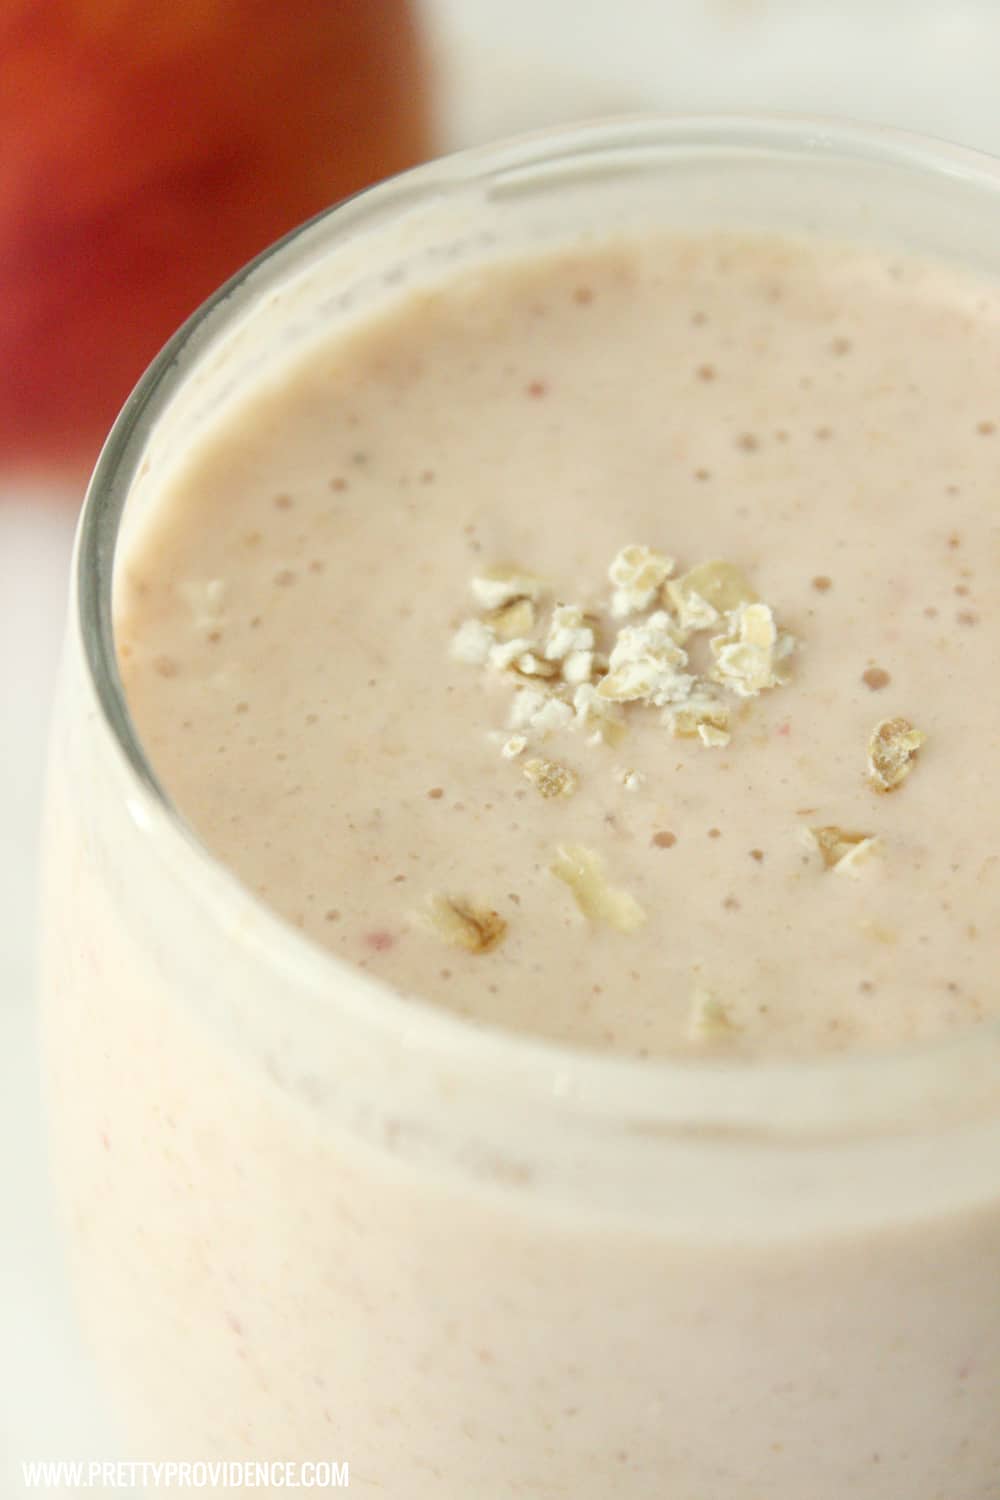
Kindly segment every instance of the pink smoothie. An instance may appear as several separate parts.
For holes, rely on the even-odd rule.
[[[130,555],[117,618],[122,668],[137,726],[170,796],[207,845],[296,927],[354,965],[477,1022],[639,1056],[689,1052],[705,1043],[691,1012],[709,995],[727,1022],[716,1042],[745,1054],[789,1054],[898,1044],[967,1028],[998,1009],[990,933],[1000,882],[1000,860],[982,840],[982,809],[1000,750],[1000,700],[989,688],[995,665],[1000,527],[989,500],[1000,476],[1000,408],[990,394],[1000,356],[1000,298],[943,271],[777,240],[703,239],[623,243],[509,266],[406,299],[351,337],[339,338],[236,413],[191,455]],[[630,543],[670,556],[675,580],[708,558],[736,564],[793,645],[782,685],[748,696],[718,693],[731,718],[728,744],[676,736],[649,701],[627,701],[609,745],[577,713],[525,728],[523,751],[504,755],[525,686],[572,706],[575,684],[498,668],[452,651],[458,626],[491,618],[475,580],[506,561],[536,582],[532,621],[512,633],[544,649],[554,605],[569,600],[591,614],[597,652],[663,608],[678,623],[667,585],[642,607],[615,617],[608,564]],[[552,869],[562,846],[589,851],[645,918],[632,932],[587,919]],[[868,742],[877,723],[902,716],[927,737],[903,784],[881,796],[868,775]],[[461,947],[419,919],[437,897],[498,913],[505,936],[488,954]],[[809,840],[824,827],[870,836],[874,858],[837,870]],[[569,794],[545,798],[524,772],[537,759],[564,767],[576,782]],[[691,673],[726,625],[718,622],[685,638]]]

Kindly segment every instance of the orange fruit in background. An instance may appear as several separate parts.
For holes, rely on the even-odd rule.
[[[407,0],[0,0],[0,469],[87,467],[130,388],[168,335],[214,288],[272,240],[340,197],[419,160],[429,149],[425,80],[418,32]]]

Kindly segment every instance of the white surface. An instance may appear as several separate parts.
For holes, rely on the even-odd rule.
[[[46,1181],[38,1081],[33,990],[37,830],[44,770],[44,742],[63,621],[65,586],[75,508],[72,495],[0,495],[0,681],[3,685],[0,745],[0,1090],[0,1213],[0,1495],[20,1495],[19,1458],[100,1455],[102,1415],[91,1395],[84,1354],[76,1342]]]
[[[1000,109],[996,86],[996,60],[1000,53],[1000,7],[992,0],[425,0],[425,8],[442,37],[443,51],[459,63],[448,71],[445,122],[450,138],[471,142],[581,114],[649,109],[710,112],[765,110],[839,114],[919,130],[1000,151]]]
[[[995,95],[995,62],[1000,53],[1000,5],[939,0],[646,0],[425,0],[436,43],[443,98],[442,131],[446,144],[460,144],[584,115],[646,108],[720,110],[773,108],[840,113],[927,130],[972,144],[1000,150],[1000,104]],[[45,1180],[36,1072],[33,973],[34,886],[45,733],[61,624],[73,504],[0,492],[0,1040],[0,1500],[24,1494],[19,1475],[21,1457],[113,1457],[117,1454],[87,1377],[86,1359],[75,1340]]]

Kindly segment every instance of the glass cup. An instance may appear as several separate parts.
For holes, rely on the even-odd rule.
[[[516,1496],[636,1500],[988,1500],[1000,1487],[1000,1029],[887,1055],[757,1063],[626,1061],[471,1025],[392,991],[320,950],[268,910],[203,848],[170,804],[129,718],[114,655],[115,576],[173,467],[234,399],[279,375],[315,339],[417,286],[519,251],[645,228],[772,230],[916,251],[983,272],[1000,271],[1000,169],[990,158],[889,132],[790,119],[655,119],[561,130],[434,163],[360,195],[283,241],[225,287],[170,343],[123,410],[95,471],[81,527],[50,777],[45,896],[45,1044],[52,1146],[82,1320],[137,1453],[150,1458],[346,1461],[355,1491],[396,1500],[494,1500]]]

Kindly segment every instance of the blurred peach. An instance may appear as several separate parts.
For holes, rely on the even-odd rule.
[[[270,241],[333,201],[420,158],[428,149],[425,79],[417,29],[407,0],[0,0],[0,468],[80,467],[90,463],[118,408],[149,360],[182,319],[225,278]]]

